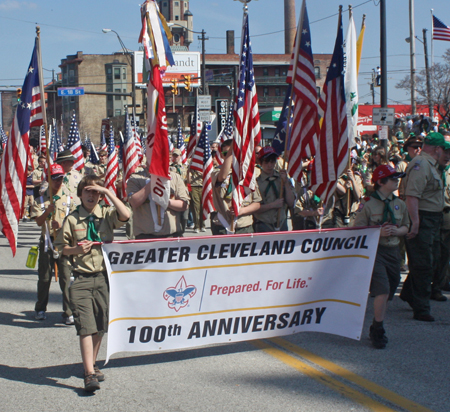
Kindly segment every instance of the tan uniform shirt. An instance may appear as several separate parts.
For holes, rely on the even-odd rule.
[[[404,200],[405,198],[405,193],[406,181],[403,177],[400,181],[399,186],[398,193],[399,191],[399,197]],[[402,160],[396,165],[395,170],[398,172],[402,173],[406,172],[406,171],[408,164],[409,163],[404,160]]]
[[[109,242],[114,240],[114,235],[113,230],[118,228],[126,223],[119,220],[118,212],[112,207],[96,205],[90,215],[81,204],[77,209],[68,216],[55,242],[55,246],[60,250],[65,246],[77,246],[79,242],[85,241],[87,236],[88,220],[92,218],[99,236],[103,242]],[[101,245],[93,245],[89,253],[72,256],[73,270],[78,272],[87,273],[94,273],[101,272],[106,270],[102,252]]]
[[[432,156],[422,151],[420,155],[416,156],[408,165],[405,178],[406,184],[405,195],[415,197],[419,199],[419,210],[433,212],[442,212],[444,205],[444,187],[442,177],[442,172],[438,170],[437,162]]]
[[[219,167],[212,172],[213,198],[214,206],[217,212],[222,215],[230,226],[231,224],[231,215],[229,212],[232,202],[231,197],[231,193],[227,195],[231,177],[231,171],[225,181],[217,184],[217,179],[220,169]],[[242,206],[247,206],[255,202],[261,202],[262,200],[258,187],[257,186],[255,191],[248,194],[244,199]],[[247,227],[253,225],[253,215],[247,215],[238,217],[235,226],[236,229]],[[213,218],[213,223],[220,226],[224,226],[217,215]]]
[[[32,174],[32,180],[41,182],[43,181],[44,173],[43,169],[39,167],[33,171]],[[39,186],[42,183],[37,183],[39,184],[35,184],[35,187]]]
[[[73,211],[76,207],[70,195],[66,192],[64,188],[61,188],[59,192],[56,195],[60,197],[59,199],[55,201],[55,220],[59,223],[60,227],[62,227],[64,220],[69,213]],[[41,196],[36,198],[30,213],[30,217],[34,219],[42,215],[50,204],[50,199],[49,195],[48,190]],[[49,230],[51,236],[57,235],[60,230],[58,230],[54,234],[50,221],[54,218],[51,213],[46,220]],[[41,227],[42,235],[46,234],[45,224]]]
[[[82,178],[82,176],[78,171],[74,170],[73,170],[65,174],[63,182],[64,186],[70,194],[73,199],[73,200],[76,205],[80,205],[81,201],[77,195],[77,189],[78,185]]]
[[[182,164],[176,163],[172,163],[170,166],[170,171],[172,171],[176,173],[182,177],[183,182],[186,182],[187,176],[187,167],[186,165],[181,163]]]
[[[445,178],[444,199],[444,209],[443,218],[442,229],[450,230],[450,169],[449,169],[445,171]]]
[[[260,176],[256,179],[261,197],[262,197],[262,204],[268,204],[273,202],[278,199],[281,189],[281,178],[279,172],[275,170],[273,176],[270,176],[263,171],[262,170]],[[271,209],[261,213],[255,213],[254,216],[259,221],[270,224],[276,224],[278,219],[278,209]],[[295,198],[295,192],[289,180],[287,179],[283,189],[285,202],[286,202],[286,191],[289,190],[293,193],[293,197]],[[287,218],[287,205],[286,205],[280,209],[280,222],[284,222]],[[274,183],[276,188],[276,193],[269,185],[271,179]]]
[[[382,224],[385,206],[384,202],[374,198],[375,197],[368,196],[362,201],[354,221],[351,226],[357,227],[372,226],[381,226]],[[392,195],[389,196],[390,201],[389,205],[393,212],[396,220],[396,225],[399,227],[405,226],[409,228],[409,217],[406,205],[402,200]],[[384,246],[393,247],[398,246],[400,242],[400,238],[397,236],[390,236],[388,237],[380,237],[379,244]],[[386,199],[378,190],[378,194],[382,200]],[[390,217],[388,213],[388,221],[390,221]]]
[[[150,205],[150,202],[147,198],[144,203],[138,207],[133,209],[133,227],[134,235],[149,234],[165,236],[174,234],[182,231],[181,218],[182,212],[178,212],[168,208],[165,212],[162,228],[158,233],[155,230],[154,222]],[[181,178],[178,174],[171,171],[170,192],[171,199],[183,200],[189,204],[189,194],[186,187]],[[132,175],[128,181],[126,190],[129,197],[140,190],[145,187],[150,177],[147,169],[143,171]]]
[[[200,172],[196,170],[192,170],[191,168],[190,173],[190,183],[192,187],[202,187],[203,185],[203,173]]]

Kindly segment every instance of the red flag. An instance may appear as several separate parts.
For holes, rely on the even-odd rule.
[[[236,104],[235,117],[236,131],[233,143],[232,184],[233,189],[232,194],[233,208],[236,216],[238,215],[240,206],[248,191],[254,191],[256,187],[256,182],[254,174],[255,164],[255,146],[259,144],[261,136],[257,97],[253,66],[253,61],[249,35],[248,18],[245,14],[243,24],[242,43],[240,61],[240,71],[238,87],[239,92],[236,97]]]
[[[302,158],[311,156],[315,154],[315,148],[320,130],[319,125],[317,97],[313,57],[311,46],[311,39],[309,23],[305,2],[303,1],[301,12],[290,70],[287,81],[293,84],[293,100],[295,103],[292,119],[292,123],[289,142],[288,172],[290,176],[297,180],[302,170]],[[295,66],[295,75],[292,75]],[[292,83],[292,76],[294,79]]]
[[[344,67],[343,42],[342,17],[339,17],[338,31],[333,56],[326,78],[319,104],[319,109],[323,119],[322,126],[320,132],[319,143],[312,171],[312,189],[326,204],[328,200],[334,192],[337,180],[347,167],[348,155],[348,142],[346,106],[344,84]]]
[[[14,257],[16,251],[17,243],[18,225],[23,213],[23,207],[26,190],[27,168],[29,154],[29,132],[31,126],[41,126],[43,123],[37,50],[38,46],[38,39],[36,38],[35,45],[28,71],[23,84],[21,96],[12,125],[10,136],[5,148],[1,165],[0,176],[0,228],[8,240]]]

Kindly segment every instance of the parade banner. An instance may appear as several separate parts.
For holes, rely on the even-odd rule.
[[[359,229],[339,229],[214,237],[170,239],[150,241],[118,242],[103,245],[103,252],[107,266],[110,285],[110,302],[107,362],[113,353],[169,350],[273,337],[311,331],[329,333],[359,340],[363,324],[371,276],[380,233],[379,227]]]

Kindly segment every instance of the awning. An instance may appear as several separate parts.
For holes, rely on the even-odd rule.
[[[278,122],[278,121],[280,117],[281,111],[269,111],[260,115],[260,122]]]

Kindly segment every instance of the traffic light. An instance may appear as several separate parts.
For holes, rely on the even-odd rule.
[[[184,75],[184,79],[185,89],[190,92],[192,91],[191,78],[191,76],[189,75],[185,76]]]
[[[172,85],[172,94],[177,95],[179,94],[178,84],[176,79],[172,79],[171,81]]]
[[[17,97],[17,101],[20,101],[22,92],[22,88],[17,88],[16,91]]]

